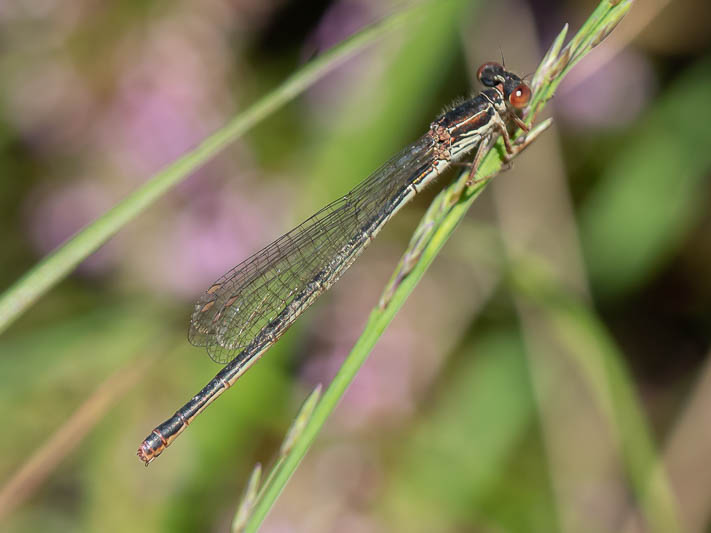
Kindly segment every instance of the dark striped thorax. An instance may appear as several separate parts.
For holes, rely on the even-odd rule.
[[[497,129],[512,123],[520,124],[520,120],[517,114],[528,102],[530,97],[530,89],[517,75],[510,72],[497,63],[487,63],[478,68],[477,77],[487,88],[472,98],[450,109],[432,122],[429,133],[435,141],[435,155],[439,160],[455,161],[465,154],[471,146],[490,136]]]

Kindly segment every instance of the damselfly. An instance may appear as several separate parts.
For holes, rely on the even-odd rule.
[[[317,297],[332,286],[359,255],[389,219],[421,190],[448,168],[476,149],[469,175],[470,184],[484,155],[498,138],[503,138],[507,158],[526,147],[526,138],[516,143],[511,140],[509,128],[528,129],[519,115],[531,99],[531,91],[526,83],[497,63],[486,63],[477,70],[477,77],[486,89],[448,111],[433,121],[427,133],[397,154],[349,193],[328,205],[300,225],[235,267],[214,283],[197,302],[191,318],[189,339],[192,344],[205,347],[212,360],[226,365],[203,389],[169,419],[154,429],[137,450],[138,455],[147,465],[167,448],[196,416],[236,381],[288,328]]]

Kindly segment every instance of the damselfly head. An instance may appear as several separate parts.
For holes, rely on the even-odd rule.
[[[501,85],[503,89],[504,95],[509,105],[515,109],[523,109],[530,102],[531,91],[527,84],[520,78],[516,75],[508,71],[501,65],[494,62],[482,64],[477,71],[477,77],[484,86],[491,87]]]

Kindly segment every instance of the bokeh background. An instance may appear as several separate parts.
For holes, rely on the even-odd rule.
[[[711,376],[707,363],[711,332],[711,149],[711,6],[702,0],[640,1],[607,41],[576,67],[548,107],[556,124],[487,189],[391,325],[263,525],[265,532],[496,531],[663,531],[644,495],[661,486],[686,531],[711,531]],[[320,299],[266,356],[146,470],[134,454],[143,437],[202,387],[220,368],[185,339],[193,302],[218,276],[356,184],[401,147],[420,136],[448,102],[477,88],[472,76],[480,63],[502,57],[513,71],[530,74],[565,21],[575,32],[595,6],[595,1],[442,2],[436,13],[386,37],[338,68],[243,137],[138,217],[0,335],[0,530],[4,531],[227,531],[254,463],[270,465],[300,404],[314,385],[329,381],[355,341],[439,183],[399,214],[330,293]],[[1,0],[0,22],[0,289],[7,289],[38,260],[308,61],[369,23],[404,7],[402,2],[367,0],[283,0],[123,1]],[[544,270],[555,289],[543,295],[520,281],[521,262]]]

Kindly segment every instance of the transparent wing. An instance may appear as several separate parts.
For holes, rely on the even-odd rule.
[[[432,164],[433,140],[426,135],[397,154],[349,193],[328,205],[298,226],[233,268],[211,286],[195,305],[188,337],[193,345],[206,347],[211,358],[218,363],[227,363],[254,341],[265,335],[275,341],[313,301],[321,292],[329,288],[344,272],[406,195],[408,185]]]

